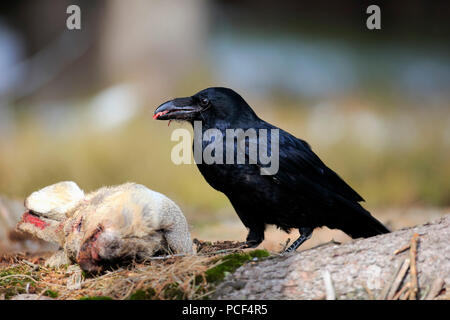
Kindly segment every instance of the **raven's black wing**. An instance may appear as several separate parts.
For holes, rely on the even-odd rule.
[[[326,166],[312,150],[308,143],[291,135],[285,131],[263,121],[258,129],[268,129],[268,137],[270,137],[270,129],[278,129],[279,171],[272,176],[277,182],[294,190],[303,190],[309,186],[313,189],[322,190],[324,189],[332,193],[335,193],[348,200],[357,202],[365,200],[332,170]],[[260,138],[257,140],[248,139],[249,144],[257,143],[259,148],[264,148]],[[274,141],[268,138],[268,149],[274,151]],[[248,156],[248,150],[246,152]]]
[[[358,203],[364,199],[337,175],[334,171],[327,167],[311,149],[309,145],[304,141],[295,137],[284,131],[269,124],[265,123],[259,128],[268,129],[278,129],[279,137],[278,141],[279,159],[279,170],[274,174],[268,177],[273,179],[275,183],[282,185],[293,192],[293,196],[297,193],[307,197],[309,201],[314,200],[332,208],[336,214],[331,215],[321,214],[327,219],[322,221],[330,228],[339,228],[354,238],[363,237],[368,237],[389,232],[389,230]],[[258,144],[258,148],[265,148],[259,139],[248,139],[250,151],[250,144]],[[274,141],[270,141],[267,148],[274,153]],[[258,165],[264,172],[265,166],[258,161]],[[251,159],[251,152],[246,152],[247,156]]]
[[[334,171],[327,167],[311,149],[307,142],[300,139],[296,138],[288,133],[280,130],[279,145],[280,178],[286,182],[288,180],[295,185],[295,177],[300,174],[312,182],[316,183],[328,190],[336,193],[349,200],[358,202],[365,200],[340,177]]]

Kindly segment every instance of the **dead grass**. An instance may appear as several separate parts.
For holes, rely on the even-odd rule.
[[[108,271],[101,275],[89,275],[83,272],[75,265],[51,268],[44,265],[46,255],[11,254],[0,257],[0,298],[8,299],[18,294],[29,293],[48,296],[62,300],[93,299],[113,299],[122,300],[126,299],[137,300],[145,299],[160,300],[185,299],[204,299],[214,290],[214,286],[208,280],[207,271],[223,263],[222,259],[231,253],[245,254],[242,248],[244,243],[229,241],[211,243],[196,240],[198,254],[190,256],[172,256],[167,258],[155,257],[155,259]]]

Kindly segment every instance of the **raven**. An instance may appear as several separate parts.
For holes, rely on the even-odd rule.
[[[237,139],[228,145],[224,142],[224,149],[231,146],[235,161],[239,147],[245,153],[245,163],[230,163],[219,161],[213,163],[197,162],[198,169],[209,184],[215,189],[224,193],[228,198],[242,222],[249,231],[246,241],[247,247],[255,247],[264,240],[265,225],[272,224],[287,232],[294,228],[299,229],[300,237],[285,251],[290,252],[295,250],[312,235],[313,230],[318,227],[326,226],[333,229],[340,229],[353,238],[368,237],[388,233],[388,229],[358,203],[365,200],[335,173],[323,163],[306,142],[259,118],[242,97],[232,89],[219,87],[211,87],[203,90],[190,97],[178,98],[163,103],[155,110],[153,118],[159,120],[180,120],[190,122],[193,126],[197,120],[202,124],[201,132],[194,131],[194,142],[201,138],[202,151],[211,143],[202,137],[208,129],[219,130],[225,137],[229,129],[278,130],[278,171],[272,174],[262,174],[261,169],[265,167],[260,160],[251,162],[249,151],[251,144],[261,145],[261,141],[245,137],[244,149]],[[270,145],[268,149],[274,148],[276,141],[268,140],[266,135],[265,141]]]

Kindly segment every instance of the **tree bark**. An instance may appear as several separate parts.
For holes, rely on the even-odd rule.
[[[411,257],[415,258],[415,266],[418,286],[417,299],[429,297],[432,291],[438,291],[433,295],[449,298],[450,286],[450,214],[425,225],[400,230],[387,234],[365,239],[357,239],[342,245],[330,244],[291,254],[271,257],[265,260],[244,265],[230,275],[218,286],[213,298],[218,299],[323,299],[336,297],[336,299],[379,299],[396,293],[407,283],[416,278],[411,278],[411,267],[403,268],[404,277],[398,275],[406,259],[410,259],[406,264],[410,263]],[[418,233],[417,255],[412,257],[410,248],[396,254],[393,253],[409,244],[415,233]],[[442,289],[434,289],[437,283],[441,283]],[[391,287],[398,284],[398,288]]]

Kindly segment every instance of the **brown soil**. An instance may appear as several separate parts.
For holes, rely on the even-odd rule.
[[[199,240],[195,238],[193,241],[194,245],[196,246],[197,254],[206,255],[213,255],[221,253],[242,252],[245,247],[245,242],[233,241],[218,241],[214,242],[206,241]]]
[[[10,265],[19,263],[25,260],[34,264],[41,265],[45,264],[44,263],[46,258],[50,257],[53,253],[54,252],[43,252],[35,253],[22,252],[18,253],[7,253],[0,255],[0,267],[6,267]]]

